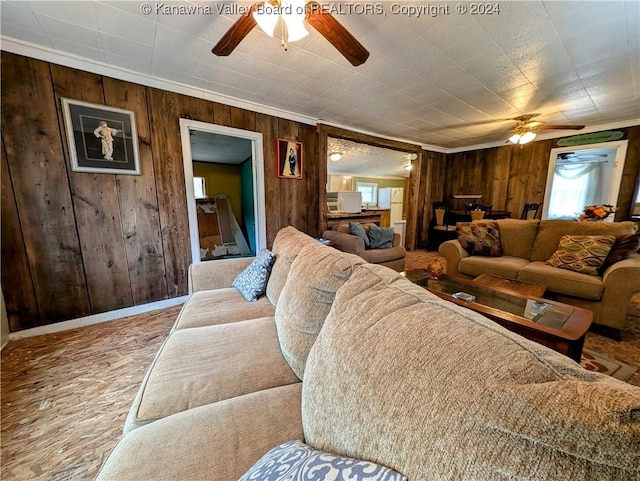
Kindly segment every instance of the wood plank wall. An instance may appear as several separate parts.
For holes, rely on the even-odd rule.
[[[191,257],[179,118],[185,118],[263,133],[264,146],[267,243],[271,245],[279,229],[290,224],[311,235],[318,235],[319,221],[317,204],[319,196],[319,168],[326,169],[326,163],[317,162],[317,136],[313,126],[85,72],[13,54],[2,52],[2,284],[11,332],[19,330],[187,294],[187,271]],[[132,110],[136,116],[142,175],[135,176],[71,172],[61,109],[60,97],[65,97]],[[276,175],[276,141],[279,137],[303,142],[304,180],[279,179]]]
[[[444,200],[454,208],[462,209],[464,201],[453,199],[453,194],[483,194],[482,203],[493,204],[493,209],[511,211],[513,217],[519,218],[526,202],[542,202],[544,198],[550,150],[557,147],[557,140],[543,140],[522,146],[506,146],[444,155],[426,151],[423,152],[423,182],[420,187],[417,202],[419,211],[423,215],[419,218],[416,241],[418,246],[424,246],[428,238],[428,225],[433,216],[430,202]],[[625,133],[623,139],[629,140],[617,204],[619,209],[615,217],[616,221],[628,220],[633,197],[640,172],[640,125],[619,130]]]

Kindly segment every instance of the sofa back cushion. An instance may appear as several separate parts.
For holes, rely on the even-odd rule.
[[[506,330],[481,315],[439,299],[378,265],[361,265],[338,292],[329,316],[308,358],[303,387],[302,415],[305,441],[314,448],[371,461],[387,466],[413,480],[445,479],[628,480],[635,479],[640,463],[640,394],[638,388],[597,373],[587,371],[568,358]]]
[[[496,221],[500,232],[500,236],[503,254],[505,256],[517,257],[529,260],[538,229],[540,221],[536,219],[530,220],[508,219],[501,219]]]
[[[281,350],[289,365],[299,378],[303,379],[307,356],[332,306],[336,292],[348,279],[357,265],[365,264],[365,260],[354,254],[345,253],[317,242],[303,248],[291,266],[288,277],[276,307],[275,319]]]
[[[276,259],[267,284],[266,293],[268,299],[272,305],[276,306],[279,298],[288,276],[291,265],[304,246],[320,243],[318,241],[290,226],[288,226],[279,231],[274,241],[272,251],[275,255]]]
[[[578,222],[570,220],[541,220],[540,224],[531,255],[530,261],[547,261],[557,249],[561,238],[565,235],[587,236],[602,235],[611,235],[615,236],[625,234],[633,234],[637,229],[635,223],[630,221],[618,222]]]

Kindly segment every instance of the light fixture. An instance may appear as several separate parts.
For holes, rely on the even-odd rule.
[[[405,170],[410,171],[412,170],[412,164],[409,160],[409,162],[405,163],[404,168]]]
[[[256,6],[253,16],[260,28],[269,36],[274,37],[277,30],[278,23],[280,25],[281,37],[281,43],[286,51],[288,48],[288,43],[297,41],[309,35],[304,23],[306,15],[306,0],[274,0],[270,2],[268,1],[260,5]]]
[[[340,160],[342,156],[342,154],[338,152],[332,152],[329,157],[331,161],[335,161],[333,162]]]
[[[523,129],[524,130],[520,130],[509,138],[509,141],[514,144],[518,144],[522,145],[530,142],[536,138],[536,134],[532,131]]]

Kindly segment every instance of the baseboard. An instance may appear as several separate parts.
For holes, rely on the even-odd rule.
[[[13,341],[25,338],[54,333],[119,319],[130,316],[177,305],[183,303],[187,300],[188,296],[184,296],[150,303],[111,311],[47,325],[19,331],[15,332],[9,334],[9,340]]]

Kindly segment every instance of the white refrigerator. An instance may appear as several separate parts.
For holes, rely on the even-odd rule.
[[[401,234],[401,245],[404,245],[404,229],[405,221],[402,220],[404,194],[403,192],[403,188],[393,188],[388,187],[384,188],[380,188],[378,194],[378,206],[383,209],[390,209],[390,226],[394,227],[395,232]]]

